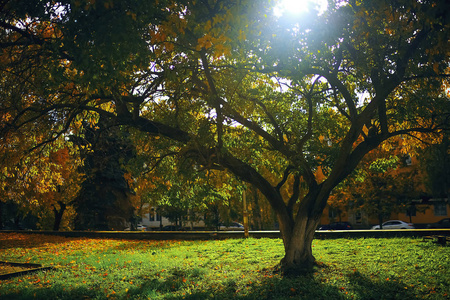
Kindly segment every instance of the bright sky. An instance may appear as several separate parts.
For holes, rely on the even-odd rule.
[[[308,11],[308,6],[313,5],[317,6],[319,9],[319,13],[321,13],[327,9],[327,0],[280,0],[279,3],[275,7],[274,11],[275,15],[279,17],[285,14],[297,14]]]

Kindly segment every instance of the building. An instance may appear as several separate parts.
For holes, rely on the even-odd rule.
[[[450,204],[448,199],[436,198],[438,199],[416,200],[411,201],[411,206],[404,212],[392,212],[389,217],[384,219],[384,221],[391,220],[399,220],[415,224],[415,228],[425,228],[428,224],[437,222],[444,218],[450,218]],[[339,221],[348,222],[356,229],[366,229],[378,224],[379,222],[377,218],[372,216],[368,216],[363,210],[348,211],[342,212],[337,211],[329,206],[327,206],[321,219],[321,225]]]

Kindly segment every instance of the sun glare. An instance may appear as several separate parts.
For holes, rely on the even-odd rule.
[[[323,13],[327,8],[327,0],[280,0],[278,4],[274,7],[274,14],[279,17],[286,14],[294,15],[306,12],[312,7],[317,7],[319,13]]]

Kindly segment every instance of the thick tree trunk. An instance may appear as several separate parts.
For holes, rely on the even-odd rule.
[[[315,262],[315,258],[312,253],[312,242],[314,234],[311,234],[309,230],[291,236],[290,240],[287,245],[287,249],[285,249],[285,256],[281,262],[281,265],[284,272],[289,274],[294,273],[301,273],[306,272],[314,266]]]
[[[300,203],[294,222],[286,221],[288,219],[279,217],[280,221],[284,225],[280,227],[283,230],[282,235],[285,248],[285,255],[281,262],[281,268],[284,273],[290,275],[294,275],[306,273],[311,271],[316,263],[316,260],[312,252],[312,244],[315,232],[318,225],[328,198],[329,192],[322,187],[316,186],[310,186],[310,191]],[[291,223],[291,230],[286,230],[286,226],[287,228]]]
[[[299,212],[303,215],[301,218],[297,218],[298,221],[291,232],[282,234],[285,248],[285,255],[281,262],[281,269],[286,274],[299,274],[309,272],[315,264],[316,262],[315,258],[312,252],[312,243],[317,226],[320,220],[320,217],[309,216],[305,213]]]

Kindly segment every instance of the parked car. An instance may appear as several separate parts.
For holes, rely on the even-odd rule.
[[[398,220],[391,220],[384,222],[382,225],[382,229],[415,229],[414,225],[412,223],[408,223]],[[380,229],[380,225],[376,225],[371,228],[372,230],[376,229]]]
[[[136,228],[136,231],[147,231],[147,227],[141,224],[138,224]],[[124,229],[125,231],[129,231],[132,229],[129,227]]]
[[[428,228],[450,228],[450,218],[445,218],[435,223],[428,224],[427,227]]]
[[[219,226],[219,230],[232,231],[237,231],[244,230],[244,226],[242,224],[235,222],[231,222],[233,223],[226,224],[220,223]]]
[[[162,227],[161,231],[185,231],[185,228],[181,226],[175,225],[167,225],[163,227]]]
[[[350,223],[346,222],[334,222],[327,225],[322,225],[324,226],[319,227],[319,230],[349,230],[353,229],[352,225]]]

